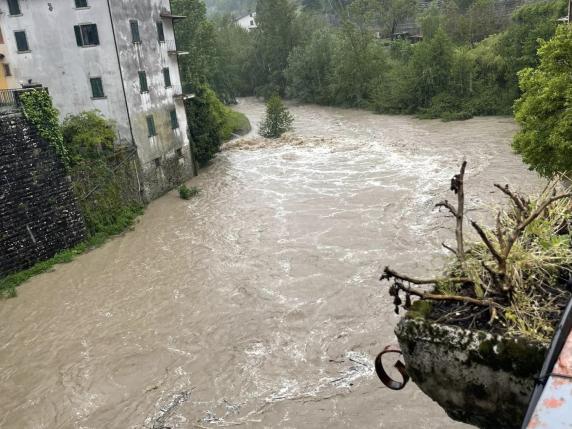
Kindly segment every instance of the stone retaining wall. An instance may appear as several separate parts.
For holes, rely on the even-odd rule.
[[[86,233],[83,219],[75,199],[70,182],[62,163],[51,146],[38,136],[37,132],[18,111],[0,112],[0,277],[29,267],[37,262],[50,258],[60,251],[71,247],[83,240]]]

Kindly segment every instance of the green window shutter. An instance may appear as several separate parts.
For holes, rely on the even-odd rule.
[[[135,43],[140,43],[141,41],[139,30],[138,21],[134,20],[132,20],[131,22],[130,20],[130,25],[132,37],[132,42]]]
[[[152,115],[148,116],[147,117],[148,136],[151,137],[156,136],[156,132],[154,119]]]
[[[171,110],[170,113],[171,125],[172,129],[178,129],[179,127],[178,121],[177,114],[176,110]]]
[[[157,22],[158,41],[161,42],[165,42],[164,30],[163,23],[161,22]]]
[[[75,25],[77,26],[74,26],[74,30],[76,39],[77,46],[83,46],[83,42],[81,33],[81,29],[79,25]]]
[[[168,88],[172,86],[171,81],[169,68],[165,68],[164,67],[163,72],[165,87]]]
[[[91,78],[90,80],[92,91],[92,97],[95,98],[101,98],[105,97],[101,78]]]
[[[21,15],[21,11],[18,0],[8,0],[8,4],[9,12],[10,15]]]
[[[148,85],[147,81],[146,72],[144,71],[138,71],[139,75],[140,89],[141,93],[145,93],[148,92]]]
[[[26,35],[27,34],[23,31],[17,31],[13,34],[15,34],[16,43],[18,52],[24,52],[29,51],[29,47]]]

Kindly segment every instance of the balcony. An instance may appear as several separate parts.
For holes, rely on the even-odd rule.
[[[0,109],[18,109],[21,107],[20,96],[23,93],[38,90],[44,91],[48,92],[48,89],[40,86],[34,87],[15,89],[4,89],[0,90]]]
[[[195,97],[195,94],[185,89],[180,85],[172,85],[173,97],[175,99],[180,100],[184,100],[191,99]]]
[[[180,56],[189,54],[189,52],[180,50],[177,49],[176,42],[175,40],[166,40],[165,43],[166,48],[169,55],[176,55]]]
[[[163,10],[160,14],[160,17],[164,19],[180,20],[186,18],[186,16],[182,15],[175,15],[171,13],[171,12],[167,10]]]

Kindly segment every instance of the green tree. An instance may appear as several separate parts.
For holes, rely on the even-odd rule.
[[[297,17],[295,4],[288,0],[259,0],[256,9],[256,18],[258,27],[255,31],[256,89],[257,94],[266,96],[276,93],[284,95],[286,87],[286,80],[285,71],[287,67],[288,57],[291,51],[297,43],[299,36],[299,30],[295,22]]]
[[[323,29],[313,34],[310,41],[306,45],[295,47],[291,53],[288,60],[288,67],[286,73],[288,80],[288,88],[287,92],[288,96],[310,103],[327,103],[331,102],[329,89],[331,72],[334,64],[333,59],[337,41],[332,31],[328,29]]]
[[[223,139],[223,129],[225,118],[225,107],[220,101],[212,90],[206,85],[200,85],[196,90],[196,94],[194,98],[185,100],[185,107],[189,125],[189,135],[195,158],[201,166],[205,165],[219,152]]]
[[[216,69],[216,53],[215,30],[213,24],[206,19],[206,8],[202,0],[172,0],[172,9],[174,13],[186,16],[184,20],[179,21],[176,25],[176,33],[177,45],[179,49],[189,52],[189,55],[179,57],[181,73],[181,79],[185,88],[192,89],[208,82]]]
[[[236,96],[253,95],[256,84],[253,62],[255,51],[253,33],[237,25],[232,16],[226,15],[215,20],[216,36],[216,66],[209,77],[210,86],[226,104],[236,103]]]
[[[266,102],[266,115],[262,123],[261,123],[259,132],[261,136],[268,138],[277,138],[286,132],[292,129],[293,118],[279,96],[274,95]]]
[[[440,26],[433,37],[418,44],[414,48],[410,66],[409,76],[414,78],[412,85],[412,91],[415,96],[419,107],[428,107],[433,97],[447,89],[449,82],[450,74],[453,62],[453,45],[443,29]]]
[[[561,172],[572,173],[572,25],[561,25],[557,30],[555,37],[547,42],[542,42],[539,51],[540,65],[536,68],[526,68],[519,73],[519,79],[522,95],[515,105],[515,116],[522,128],[515,137],[513,147],[533,169],[546,176]]]

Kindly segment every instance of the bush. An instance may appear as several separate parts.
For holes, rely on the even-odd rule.
[[[181,199],[188,200],[193,197],[197,196],[200,192],[199,188],[193,187],[190,188],[183,184],[178,188],[179,195]]]
[[[68,115],[64,120],[62,127],[63,138],[65,146],[70,158],[71,166],[80,163],[86,159],[95,159],[107,156],[113,154],[113,149],[116,136],[114,124],[107,120],[96,110],[79,113],[78,115]]]
[[[229,140],[234,136],[240,136],[248,134],[251,130],[251,126],[250,122],[247,117],[243,114],[239,112],[233,110],[225,106],[225,114],[222,132],[223,140],[225,141]]]
[[[280,97],[275,95],[270,98],[266,104],[266,115],[260,126],[260,135],[267,138],[278,138],[284,133],[292,129],[293,120],[292,116],[284,105]]]
[[[114,147],[116,133],[114,124],[105,118],[97,111],[87,111],[66,117],[62,125],[63,143],[69,159],[70,173],[75,194],[78,200],[87,229],[90,237],[100,234],[115,235],[127,228],[141,210],[141,199],[137,183],[137,171],[134,164],[136,154],[127,148],[118,149]]]

